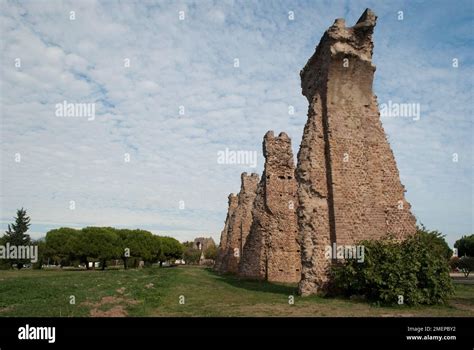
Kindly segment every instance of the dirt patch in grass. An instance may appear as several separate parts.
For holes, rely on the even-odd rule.
[[[0,314],[6,312],[8,312],[13,311],[14,307],[12,306],[6,306],[8,307],[0,308]]]
[[[467,311],[474,313],[474,307],[473,305],[469,305],[459,302],[451,302],[450,305],[460,310]]]
[[[122,305],[116,305],[111,308],[111,309],[103,311],[98,309],[94,308],[90,310],[90,316],[93,317],[124,317],[128,316],[128,314],[125,309]]]
[[[126,306],[138,304],[139,302],[135,300],[132,300],[121,297],[111,296],[105,296],[99,301],[94,303],[89,301],[83,302],[82,305],[86,306],[91,308],[89,313],[91,317],[124,317],[128,316],[128,312],[126,310]],[[125,288],[121,288],[120,293],[124,292]],[[119,290],[116,291],[119,292]]]

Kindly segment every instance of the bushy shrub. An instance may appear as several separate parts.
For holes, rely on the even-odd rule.
[[[392,239],[365,241],[358,243],[365,247],[364,261],[349,260],[332,268],[333,286],[332,293],[337,294],[365,296],[369,300],[382,304],[396,304],[403,300],[403,304],[411,305],[424,304],[434,304],[446,302],[449,296],[453,294],[453,287],[449,272],[448,262],[445,255],[441,253],[437,241],[427,239],[426,235],[419,232],[401,243]]]
[[[209,246],[204,252],[205,259],[214,260],[216,260],[217,256],[217,247],[213,244]]]
[[[445,235],[438,231],[434,230],[430,230],[426,228],[422,223],[421,226],[417,228],[417,233],[419,237],[425,244],[429,245],[434,252],[443,256],[449,261],[453,254],[452,250],[447,243],[445,239]]]

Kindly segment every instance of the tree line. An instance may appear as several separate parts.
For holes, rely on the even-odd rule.
[[[15,222],[9,225],[7,230],[0,240],[0,246],[22,246],[37,245],[39,255],[35,267],[39,268],[46,263],[64,266],[77,266],[84,263],[88,270],[91,263],[99,262],[103,270],[109,261],[116,260],[121,260],[125,268],[130,266],[137,267],[141,260],[147,265],[158,263],[162,266],[164,262],[172,262],[183,258],[184,246],[175,238],[155,235],[148,231],[139,229],[119,229],[111,227],[89,227],[78,229],[64,227],[48,231],[44,240],[33,241],[27,233],[30,226],[30,219],[23,208],[17,211]],[[19,259],[0,260],[0,267],[16,267],[20,269],[30,261]]]
[[[172,237],[157,236],[148,231],[139,229],[118,229],[111,227],[87,227],[82,229],[64,228],[54,229],[47,232],[43,247],[42,262],[48,259],[62,266],[69,266],[83,263],[89,269],[89,263],[100,262],[101,268],[105,269],[109,260],[122,260],[125,268],[130,267],[130,261],[135,268],[141,260],[146,264],[159,263],[161,267],[164,262],[173,262],[177,259],[181,259],[183,255],[183,247],[181,243]]]

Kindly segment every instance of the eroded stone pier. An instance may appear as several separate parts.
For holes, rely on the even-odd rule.
[[[299,286],[301,295],[309,295],[325,289],[331,260],[325,257],[325,247],[335,242],[340,245],[352,244],[363,239],[376,239],[390,234],[401,239],[416,232],[416,221],[404,196],[405,189],[401,183],[394,157],[381,124],[376,97],[372,91],[375,67],[372,63],[373,40],[372,36],[377,16],[368,8],[353,27],[346,27],[343,19],[338,19],[324,34],[315,52],[301,72],[302,92],[309,102],[308,117],[298,155],[298,163],[296,173],[298,184],[298,217],[302,254],[302,279]]]
[[[218,254],[222,254],[222,257],[216,265],[220,273],[238,273],[238,267],[244,244],[249,233],[252,221],[252,213],[253,203],[256,195],[256,191],[259,180],[259,176],[254,173],[250,175],[246,173],[242,173],[241,178],[241,189],[237,197],[237,205],[231,214],[232,203],[233,199],[229,198],[229,210],[224,231],[228,231],[225,237],[222,241]]]
[[[297,204],[297,185],[294,173],[295,169],[291,141],[287,134],[282,132],[279,136],[275,138],[273,131],[268,131],[264,138],[263,145],[263,152],[265,159],[265,168],[257,190],[257,196],[254,203],[253,214],[253,222],[244,247],[238,274],[244,277],[279,282],[299,282],[301,275],[301,263],[300,248],[297,240],[298,232],[296,212]]]

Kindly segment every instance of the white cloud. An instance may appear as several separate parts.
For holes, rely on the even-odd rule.
[[[252,170],[243,166],[217,165],[217,151],[227,148],[259,151],[258,172],[262,170],[261,142],[266,130],[285,131],[292,137],[296,155],[306,117],[307,101],[301,94],[299,72],[311,55],[324,30],[338,17],[346,17],[348,26],[355,22],[365,7],[365,2],[351,2],[349,9],[344,2],[265,2],[248,4],[244,2],[167,2],[163,3],[42,1],[18,3],[1,2],[2,61],[1,74],[2,154],[1,173],[2,181],[1,216],[3,221],[9,221],[17,207],[26,206],[34,221],[84,225],[121,225],[146,228],[187,240],[205,232],[218,238],[225,216],[228,192],[239,192],[240,172]],[[404,102],[419,102],[422,106],[422,119],[417,122],[397,119],[383,120],[415,213],[428,226],[448,233],[451,244],[455,236],[472,230],[472,143],[471,99],[472,87],[467,76],[472,75],[471,52],[464,39],[469,27],[455,16],[464,17],[462,8],[450,14],[452,30],[431,38],[432,26],[445,26],[444,10],[403,3],[377,4],[372,6],[379,17],[375,38],[374,60],[377,67],[375,90],[380,103],[389,99]],[[64,101],[96,104],[96,120],[54,117],[54,104]],[[454,54],[461,58],[462,66],[455,72],[449,65]],[[394,17],[402,5],[408,19],[401,24]],[[459,152],[461,161],[455,165],[449,161],[452,152]],[[422,14],[431,21],[413,21],[413,16]],[[20,70],[13,66],[17,56],[23,61]],[[22,154],[22,163],[14,163],[14,153]],[[288,116],[288,105],[295,106],[296,115]],[[76,200],[77,210],[69,210],[69,200]],[[435,47],[446,47],[448,52],[443,57]],[[76,21],[69,21],[69,11],[76,11]],[[186,210],[178,210],[179,200],[185,200]],[[289,10],[295,11],[295,21],[288,21]],[[178,13],[185,10],[186,19],[179,22]],[[234,57],[240,59],[240,68],[233,68]],[[124,163],[124,153],[130,153],[131,163]],[[185,115],[179,116],[179,106],[185,106]],[[130,67],[124,67],[124,59],[130,59]]]

